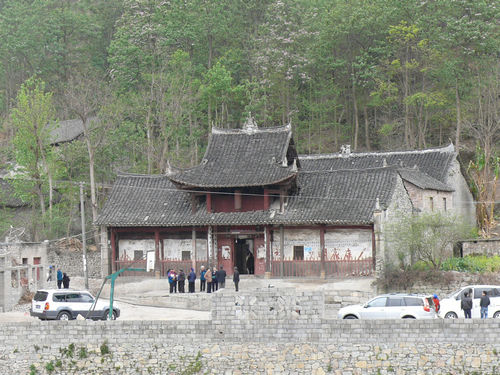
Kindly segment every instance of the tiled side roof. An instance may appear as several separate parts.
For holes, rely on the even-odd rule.
[[[407,181],[422,189],[426,189],[451,192],[453,189],[447,185],[426,174],[421,172],[417,169],[408,169],[402,168],[398,170],[398,171],[402,178]]]
[[[286,127],[245,130],[229,130],[213,129],[205,155],[200,165],[195,167],[170,174],[168,178],[177,183],[188,187],[215,188],[253,186],[259,186],[275,184],[292,177],[297,174],[292,165],[283,166],[282,163],[286,158],[291,138],[291,128]]]
[[[0,177],[0,207],[9,207],[14,208],[21,207],[27,205],[23,201],[16,197],[14,189],[10,183],[4,179]]]
[[[205,205],[200,205],[195,213],[191,212],[190,196],[188,192],[176,189],[166,176],[124,175],[118,177],[96,224],[121,227],[142,226],[174,226],[219,225],[308,224],[368,224],[372,222],[373,211],[378,197],[381,207],[388,206],[398,175],[394,168],[382,168],[362,172],[349,170],[334,173],[328,172],[305,172],[299,174],[297,182],[300,191],[297,195],[290,197],[284,213],[280,213],[274,210],[225,213],[207,213]]]
[[[56,128],[52,129],[51,132],[52,144],[62,143],[71,141],[79,137],[84,132],[83,128],[83,124],[81,119],[70,119],[72,120],[59,121]],[[93,117],[88,120],[89,122],[96,121],[97,117]]]
[[[412,168],[416,165],[420,171],[443,183],[446,183],[447,175],[450,164],[455,156],[453,144],[443,148],[409,151],[382,152],[360,153],[353,153],[345,155],[339,154],[311,155],[301,155],[299,156],[303,170],[331,170],[329,171],[348,169],[363,169],[384,167],[384,163],[389,166]]]

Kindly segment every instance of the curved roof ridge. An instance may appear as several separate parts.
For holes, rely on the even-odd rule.
[[[117,175],[117,177],[128,177],[147,178],[160,178],[169,177],[165,174],[142,174],[138,173],[122,172],[118,172]]]
[[[386,166],[381,166],[361,168],[360,169],[346,168],[331,170],[323,170],[319,169],[315,170],[300,170],[300,173],[306,174],[321,173],[330,173],[349,172],[358,173],[369,172],[373,171],[382,170],[397,171],[399,167],[396,165],[390,165]]]
[[[300,154],[299,157],[300,158],[312,160],[332,158],[348,158],[352,157],[375,156],[375,155],[382,156],[396,155],[409,154],[419,153],[444,152],[455,152],[455,148],[452,142],[449,145],[440,147],[430,148],[419,150],[412,150],[390,151],[381,151],[353,153],[347,154],[336,153],[322,154]]]
[[[239,128],[237,129],[230,129],[218,128],[213,125],[211,134],[244,134],[267,133],[273,133],[289,131],[291,132],[291,123],[283,126],[276,126],[260,128],[258,126],[257,129],[252,131],[247,131],[249,130]]]

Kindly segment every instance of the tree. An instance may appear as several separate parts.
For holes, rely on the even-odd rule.
[[[388,249],[396,255],[400,263],[400,268],[405,268],[411,266],[417,261],[422,261],[431,265],[436,269],[439,269],[443,260],[450,255],[454,245],[458,240],[472,236],[472,228],[459,218],[445,213],[424,213],[413,215],[396,217],[390,222],[386,224],[386,245]]]
[[[22,191],[24,185],[27,189],[23,198],[27,198],[32,202],[33,218],[37,217],[34,212],[38,207],[44,217],[45,209],[44,184],[48,182],[49,206],[49,215],[52,215],[53,199],[53,180],[56,169],[56,160],[51,143],[51,130],[55,125],[55,112],[51,93],[46,93],[44,82],[35,78],[31,78],[22,85],[17,98],[17,106],[12,109],[11,116],[13,126],[15,130],[15,136],[13,142],[15,149],[15,158],[17,163],[22,169],[22,174],[17,176],[15,185],[18,192]],[[37,238],[38,233],[35,229],[33,237]],[[38,197],[38,203],[33,197]]]

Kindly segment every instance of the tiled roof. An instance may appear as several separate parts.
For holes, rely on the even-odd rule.
[[[401,168],[397,170],[403,179],[422,189],[429,190],[434,190],[450,192],[454,190],[446,184],[433,178],[426,174],[421,172],[415,168],[407,169],[409,168]]]
[[[274,210],[224,213],[207,213],[205,204],[200,204],[195,213],[191,212],[190,193],[178,189],[170,182],[167,176],[127,175],[119,175],[96,223],[102,225],[122,227],[141,226],[161,227],[168,226],[237,225],[289,224],[371,224],[377,197],[382,207],[389,204],[398,174],[394,168],[381,168],[364,171],[349,170],[338,172],[303,172],[298,175],[297,183],[299,190],[297,195],[289,197],[288,203],[283,213]]]
[[[293,165],[293,159],[296,155],[291,136],[291,126],[259,129],[255,126],[249,128],[233,130],[213,129],[204,158],[198,166],[169,174],[169,178],[174,182],[185,187],[208,188],[216,188],[272,185],[286,180],[296,175],[296,169]]]
[[[299,157],[301,164],[303,170],[320,170],[331,171],[349,169],[363,169],[384,167],[384,165],[401,167],[412,168],[416,165],[419,171],[443,183],[446,183],[448,170],[451,162],[455,156],[454,146],[450,144],[449,146],[440,148],[423,150],[387,152],[353,153],[347,154],[301,155]]]
[[[57,144],[71,141],[79,137],[84,132],[83,128],[83,124],[81,119],[70,119],[72,120],[59,121],[55,128],[54,127],[51,131],[52,144]],[[94,121],[98,118],[92,117],[87,120],[90,122]]]

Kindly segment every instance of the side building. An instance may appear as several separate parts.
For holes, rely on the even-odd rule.
[[[290,126],[259,129],[250,118],[241,130],[212,129],[205,156],[199,165],[188,169],[167,171],[164,175],[121,174],[117,178],[96,223],[102,227],[102,270],[103,276],[134,262],[146,265],[146,253],[154,254],[156,275],[163,276],[171,268],[187,270],[192,267],[199,271],[200,266],[223,266],[230,275],[235,266],[243,274],[289,277],[371,275],[382,267],[387,257],[383,243],[383,223],[399,212],[410,214],[416,210],[453,210],[465,215],[473,205],[470,193],[462,191],[456,181],[465,183],[460,171],[453,146],[431,150],[382,153],[350,153],[346,148],[340,154],[320,155],[297,155]],[[457,197],[459,192],[466,195],[469,202]]]

